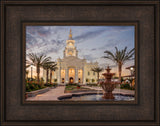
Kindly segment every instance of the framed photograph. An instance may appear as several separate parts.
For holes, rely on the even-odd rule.
[[[159,115],[159,42],[159,2],[155,0],[151,1],[58,1],[17,1],[3,0],[1,3],[1,79],[1,126],[11,125],[18,125],[22,126],[31,125],[42,125],[46,126],[51,125],[113,125],[151,125],[160,126]]]
[[[69,23],[65,23],[23,23],[23,38],[25,46],[24,51],[25,62],[26,81],[24,85],[24,94],[25,98],[24,101],[36,101],[37,104],[40,101],[58,101],[64,101],[62,103],[75,103],[80,102],[83,104],[93,101],[92,103],[128,103],[136,103],[137,99],[136,95],[137,91],[135,82],[136,78],[135,71],[135,46],[137,42],[137,23],[121,23],[119,24],[115,23],[111,24],[111,23],[93,22],[87,23],[72,23],[73,27]],[[66,102],[71,101],[73,102]]]

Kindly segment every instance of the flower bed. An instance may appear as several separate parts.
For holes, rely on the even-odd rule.
[[[49,84],[51,83],[45,84],[41,84],[43,83],[39,84],[33,81],[27,81],[26,84],[26,92],[29,92],[38,90],[48,87],[53,87],[53,88],[57,87],[58,84],[57,83],[53,83]]]
[[[120,88],[122,89],[135,90],[135,89],[134,85],[132,88],[129,84],[121,84]]]
[[[45,88],[45,86],[41,86],[41,85],[33,82],[30,82],[26,83],[26,92],[28,92],[37,90]]]
[[[94,83],[89,83],[86,85],[91,87],[94,86],[98,86],[98,84]]]
[[[79,91],[83,91],[88,90],[86,91],[90,90],[91,90],[91,89],[83,87],[77,84],[67,84],[65,88],[65,91],[63,92],[67,93],[71,93],[77,91],[75,92]]]

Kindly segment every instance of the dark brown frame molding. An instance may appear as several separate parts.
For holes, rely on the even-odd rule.
[[[1,120],[0,125],[5,126],[12,126],[41,125],[41,126],[54,125],[117,125],[115,126],[122,125],[146,125],[151,126],[149,125],[159,126],[160,124],[159,114],[160,114],[159,106],[160,96],[160,86],[159,79],[160,75],[159,62],[160,55],[159,54],[159,28],[160,30],[159,9],[160,5],[158,0],[150,0],[152,1],[144,0],[136,1],[132,0],[128,1],[124,0],[110,1],[103,0],[99,1],[93,0],[95,1],[74,1],[76,0],[70,1],[39,1],[41,0],[31,1],[33,0],[25,1],[3,0],[1,2],[1,46],[1,72],[0,77],[1,83],[0,87],[1,91],[0,95],[1,99],[0,105],[1,111]],[[20,90],[24,89],[23,84],[19,87],[15,89],[11,86],[9,77],[8,73],[14,74],[14,70],[16,70],[23,74],[19,75],[23,79],[14,81],[23,83],[24,76],[24,63],[23,65],[24,57],[24,29],[25,26],[28,22],[32,24],[33,22],[37,25],[48,24],[56,24],[51,20],[49,22],[41,20],[40,22],[36,22],[29,19],[23,19],[23,12],[24,12],[22,8],[26,9],[26,7],[43,7],[39,11],[42,15],[44,6],[50,7],[49,6],[69,7],[67,6],[77,7],[90,6],[99,7],[119,7],[123,6],[124,8],[131,7],[142,7],[142,12],[144,12],[146,6],[148,7],[146,13],[153,14],[154,20],[154,24],[146,25],[142,26],[143,22],[145,25],[146,21],[136,20],[138,19],[125,21],[121,20],[110,20],[100,21],[103,19],[78,21],[76,18],[71,20],[67,19],[68,20],[56,20],[57,24],[65,24],[75,23],[75,25],[80,24],[86,24],[86,22],[92,22],[92,24],[100,23],[101,25],[118,24],[134,24],[136,27],[136,35],[135,42],[137,50],[136,51],[136,68],[139,68],[136,77],[136,81],[138,84],[136,95],[138,99],[133,103],[122,103],[118,104],[112,103],[105,103],[85,102],[74,103],[44,102],[26,102],[24,98],[24,90],[19,93],[19,89]],[[11,16],[14,20],[17,16],[10,15],[15,7],[19,8],[22,11],[16,11],[20,16],[21,21],[20,22],[19,27],[13,28],[15,31],[18,30],[21,32],[21,37],[17,36],[18,40],[22,40],[23,42],[19,45],[15,43],[15,48],[10,48],[13,46],[9,39],[14,31],[8,31],[9,25],[8,23]],[[140,43],[145,38],[141,37],[146,33],[143,29],[147,29],[145,28],[150,28],[151,37],[154,37],[149,40],[150,44],[146,41],[146,45],[149,44],[151,47],[143,49],[151,53],[144,54],[140,47]],[[140,87],[139,83],[146,79],[150,82],[150,79],[146,78],[148,72],[154,73],[151,77],[152,83],[150,83],[146,83],[146,86],[150,87],[150,84],[152,84],[154,88],[152,89],[147,89],[144,85]],[[21,65],[17,69],[11,70],[8,69],[9,60],[12,64],[12,60],[15,57],[19,57],[17,63]],[[139,97],[148,98],[142,95],[146,94],[140,93],[141,90],[146,91],[150,91],[151,95],[149,98],[151,102],[153,101],[154,103],[149,103],[146,98],[147,104],[143,104],[146,102],[140,100]],[[146,65],[141,61],[146,61],[146,64],[153,65],[153,67],[149,66],[145,69],[146,75],[142,76],[139,73],[143,70],[139,71],[140,67],[145,66]],[[129,108],[128,110],[134,114],[126,113],[126,115],[122,114],[123,111],[118,108]],[[16,92],[18,92],[17,98],[16,100],[14,96],[8,96],[10,90],[12,95]],[[18,49],[21,54],[11,54],[10,52],[14,51]],[[51,110],[57,114],[56,116],[49,112]],[[110,112],[106,111],[106,107],[111,108]],[[148,18],[145,20],[153,21],[153,19]],[[139,10],[139,14],[142,15],[141,10]],[[45,13],[50,11],[48,9]],[[14,97],[12,101],[10,98]],[[64,16],[61,17],[57,17],[60,19]],[[58,108],[55,110],[53,107]],[[72,17],[75,14],[71,14]],[[69,111],[73,111],[70,114]],[[154,60],[150,62],[149,60]],[[12,87],[14,91],[11,90]],[[153,71],[150,69],[153,68]],[[23,96],[18,96],[19,95],[23,95]],[[12,106],[12,102],[14,103]],[[58,13],[57,11],[54,12]],[[90,112],[91,114],[87,113]]]

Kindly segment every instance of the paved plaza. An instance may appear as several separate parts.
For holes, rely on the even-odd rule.
[[[51,89],[47,92],[42,94],[40,94],[34,97],[29,97],[25,100],[30,101],[55,101],[59,99],[57,98],[61,96],[72,95],[72,93],[64,93],[65,87],[66,86],[59,86],[53,89]],[[130,90],[120,89],[115,88],[113,92],[114,93],[119,93],[127,95],[127,94],[130,95],[134,95],[135,93],[135,91],[134,90]],[[95,90],[95,92],[99,93],[102,92],[102,88],[100,87],[93,87],[85,86],[83,87]],[[80,92],[76,93],[73,94],[80,94],[85,93],[87,92]]]

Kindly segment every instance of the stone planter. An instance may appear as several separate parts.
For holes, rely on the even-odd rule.
[[[28,92],[26,92],[27,97],[34,97],[39,94],[42,94],[48,91],[49,91],[50,87],[48,87],[46,88],[34,91]]]
[[[72,91],[66,90],[65,89],[64,93],[72,93]]]

